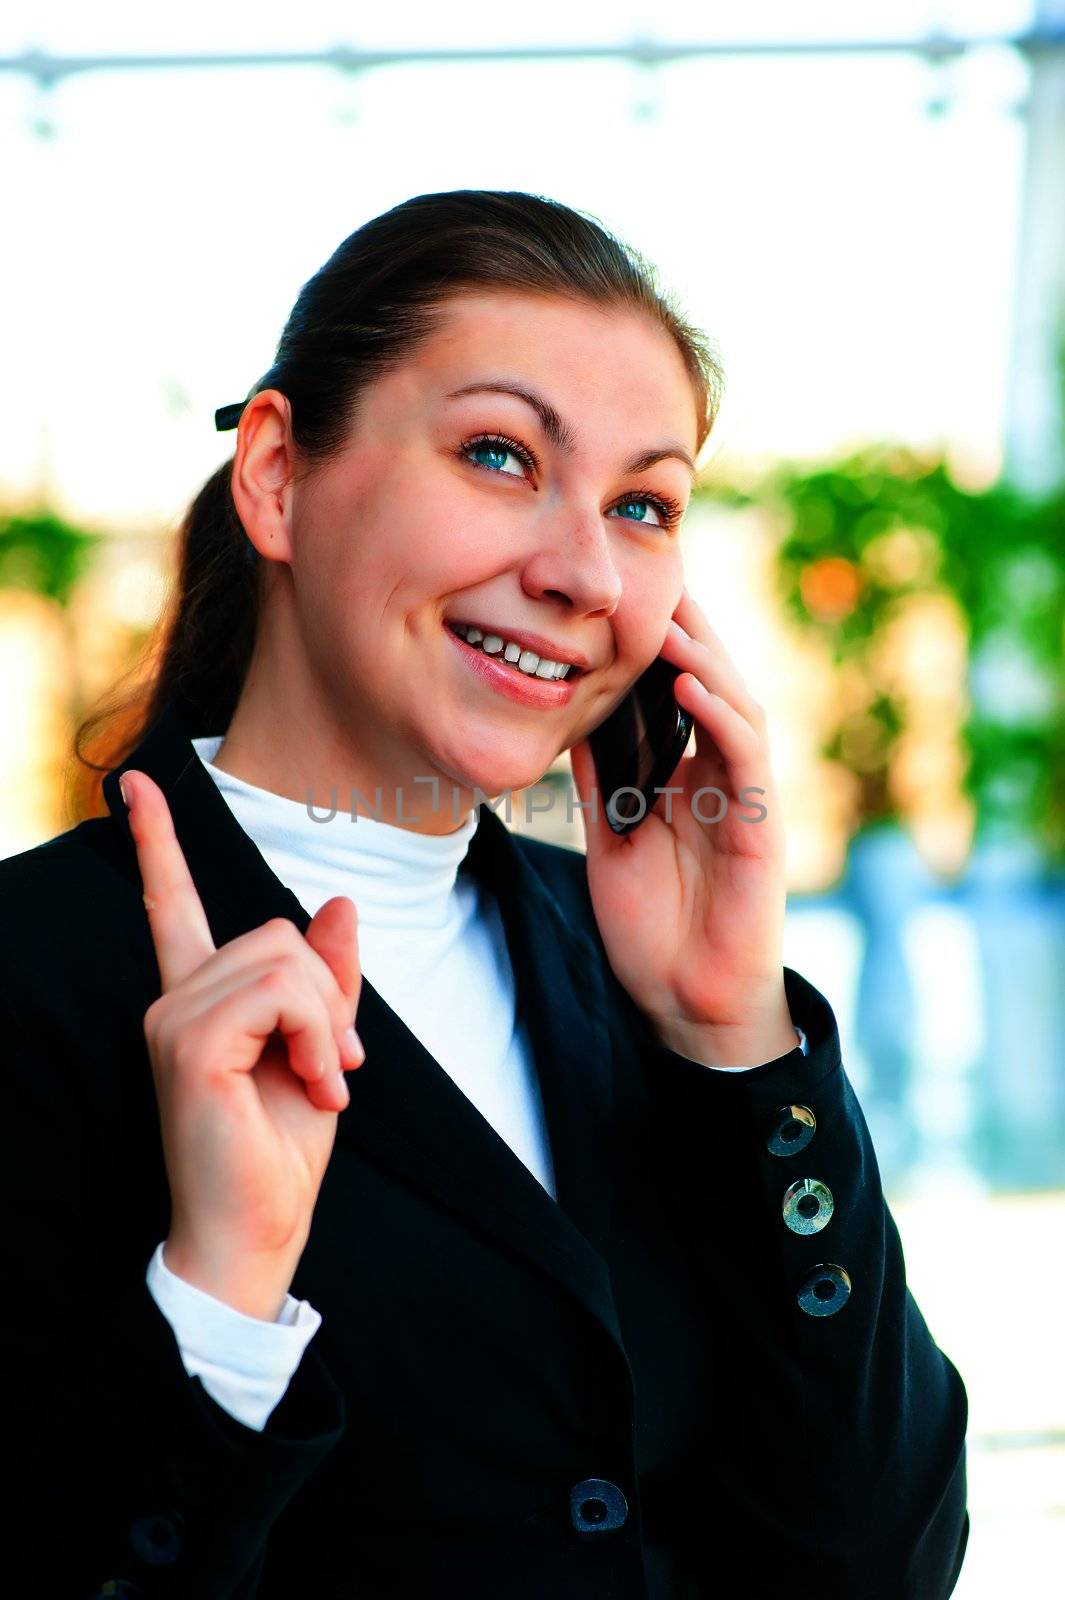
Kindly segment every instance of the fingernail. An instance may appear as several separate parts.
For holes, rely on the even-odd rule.
[[[119,780],[118,786],[124,803],[125,803],[128,809],[130,805],[130,795],[127,789],[126,778],[124,773]]]
[[[344,1032],[344,1043],[347,1049],[358,1057],[360,1062],[365,1059],[365,1051],[360,1038],[353,1025]]]
[[[337,1087],[340,1098],[340,1105],[339,1109],[342,1109],[350,1103],[350,1094],[343,1073],[339,1071],[336,1074]]]

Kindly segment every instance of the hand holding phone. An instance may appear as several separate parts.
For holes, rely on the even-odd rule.
[[[571,747],[571,763],[585,826],[588,887],[602,943],[613,974],[665,1047],[708,1067],[746,1065],[774,1060],[794,1046],[782,956],[786,887],[784,833],[768,745],[767,718],[702,609],[684,589],[655,662],[596,730]],[[636,838],[618,838],[642,821],[644,800],[657,800],[653,790],[670,782],[673,765],[682,794],[674,806],[655,807],[659,823]],[[703,815],[693,801],[709,791],[728,800],[715,816]],[[620,815],[628,790],[623,788],[609,819],[613,788],[631,780],[632,816]],[[760,815],[745,815],[753,793]],[[690,731],[694,748],[689,757],[682,750]],[[603,815],[611,826],[593,826]]]

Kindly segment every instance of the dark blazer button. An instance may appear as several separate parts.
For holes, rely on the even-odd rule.
[[[611,1481],[595,1478],[579,1481],[570,1491],[569,1499],[571,1523],[575,1531],[582,1534],[597,1534],[611,1531],[621,1527],[627,1519],[628,1505],[622,1490]]]
[[[851,1279],[847,1271],[839,1265],[823,1263],[812,1268],[802,1283],[797,1296],[799,1306],[806,1314],[816,1317],[826,1317],[836,1314],[846,1303],[850,1296],[852,1288]]]
[[[776,1156],[787,1156],[796,1154],[809,1144],[816,1130],[816,1119],[811,1109],[803,1105],[789,1105],[781,1108],[773,1117],[766,1147],[769,1152]]]
[[[827,1225],[834,1211],[834,1199],[829,1188],[817,1180],[807,1178],[798,1181],[790,1186],[785,1193],[782,1208],[784,1222],[791,1231],[804,1235],[819,1232]]]
[[[157,1566],[170,1565],[178,1559],[181,1547],[181,1538],[177,1519],[168,1514],[155,1514],[136,1519],[129,1528],[129,1540],[136,1554],[148,1564]]]
[[[86,1600],[142,1600],[146,1592],[140,1586],[129,1581],[120,1578],[106,1580],[99,1588],[93,1591],[90,1595],[86,1595]]]

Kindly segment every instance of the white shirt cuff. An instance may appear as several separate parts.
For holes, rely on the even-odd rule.
[[[321,1325],[321,1316],[311,1305],[288,1294],[275,1323],[244,1314],[171,1272],[163,1258],[163,1241],[156,1247],[146,1273],[147,1286],[176,1335],[183,1363],[191,1376],[198,1376],[207,1392],[230,1414],[253,1429],[262,1431],[271,1412],[281,1400],[311,1338]]]

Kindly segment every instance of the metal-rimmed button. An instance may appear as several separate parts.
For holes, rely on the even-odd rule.
[[[816,1130],[816,1117],[809,1107],[802,1105],[789,1105],[781,1108],[774,1116],[765,1148],[775,1156],[784,1157],[796,1154],[809,1144]]]
[[[834,1201],[831,1191],[825,1184],[810,1178],[804,1178],[791,1185],[784,1194],[782,1209],[783,1218],[787,1227],[795,1233],[805,1235],[819,1232],[827,1225],[834,1211]]]
[[[816,1317],[826,1317],[836,1314],[845,1305],[851,1294],[852,1288],[851,1278],[846,1270],[837,1264],[822,1263],[812,1268],[801,1284],[797,1296],[798,1305],[806,1314]]]
[[[597,1534],[612,1531],[623,1526],[628,1516],[628,1504],[621,1487],[608,1480],[590,1478],[579,1482],[570,1489],[569,1502],[571,1523],[574,1530],[582,1534]]]
[[[173,1564],[178,1558],[181,1548],[181,1534],[178,1520],[168,1514],[154,1514],[136,1519],[130,1526],[129,1533],[130,1542],[137,1555],[150,1565],[160,1566]]]

